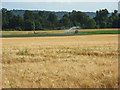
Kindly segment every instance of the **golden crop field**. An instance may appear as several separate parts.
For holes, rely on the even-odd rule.
[[[2,38],[2,87],[5,88],[117,88],[118,86],[118,35],[116,34],[110,34],[108,35],[96,35],[66,36],[60,37],[62,36],[56,37],[31,37],[11,38]]]

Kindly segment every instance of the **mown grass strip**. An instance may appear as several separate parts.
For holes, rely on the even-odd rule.
[[[81,34],[120,34],[120,31],[118,30],[110,30],[112,31],[108,30],[110,31],[82,31],[78,33]]]
[[[80,31],[78,32],[80,33],[76,34],[73,32],[57,33],[39,33],[33,34],[35,33],[31,34],[21,34],[17,35],[19,34],[7,35],[3,35],[1,36],[0,34],[0,37],[38,37],[51,36],[67,36],[80,35],[89,35],[93,34],[91,35],[95,34],[93,35],[98,34],[120,34],[120,31],[118,30],[108,30],[104,31]]]

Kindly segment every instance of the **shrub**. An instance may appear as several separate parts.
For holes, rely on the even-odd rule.
[[[29,54],[27,49],[23,50],[19,50],[16,54],[17,55],[29,55]]]

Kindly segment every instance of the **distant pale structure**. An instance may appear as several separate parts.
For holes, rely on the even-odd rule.
[[[118,3],[118,13],[120,13],[120,0]]]

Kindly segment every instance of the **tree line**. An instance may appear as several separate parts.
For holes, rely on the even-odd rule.
[[[60,21],[56,15],[56,14],[50,12],[44,11],[40,11],[37,13],[35,13],[29,10],[26,10],[22,18],[20,15],[13,15],[12,12],[4,8],[2,10],[2,29],[5,30],[18,30],[22,31],[35,30],[58,30],[67,29],[74,26],[80,27],[84,29],[91,29],[108,28],[120,28],[120,13],[118,16],[117,10],[113,10],[115,11],[109,17],[109,13],[107,9],[103,9],[103,10],[96,11],[96,16],[94,18],[90,19],[89,16],[84,13],[80,11],[77,11],[73,10],[72,13],[66,14],[64,14],[62,18],[61,17]]]

